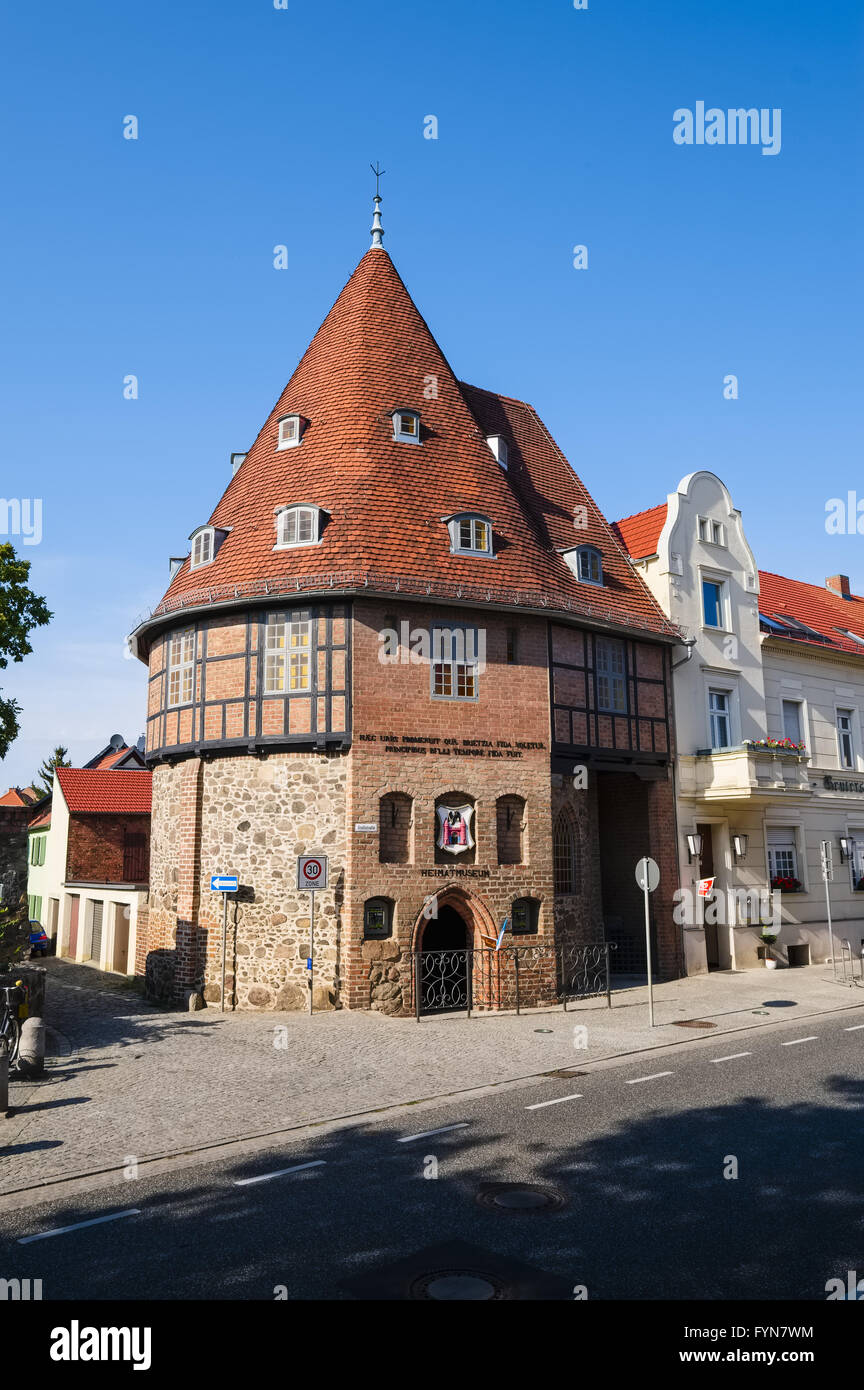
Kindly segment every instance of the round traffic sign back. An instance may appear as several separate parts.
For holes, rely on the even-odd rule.
[[[638,861],[636,868],[636,880],[639,887],[643,892],[647,885],[648,891],[654,892],[659,882],[660,875],[657,863],[651,857],[644,857]]]

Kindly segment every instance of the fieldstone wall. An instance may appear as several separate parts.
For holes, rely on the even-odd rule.
[[[263,1010],[306,1009],[311,896],[296,889],[296,857],[316,850],[329,855],[329,887],[315,895],[315,1008],[334,1007],[339,1001],[339,987],[346,830],[346,755],[304,752],[218,757],[210,761],[191,760],[155,769],[151,853],[151,888],[146,933],[142,933],[138,969],[152,980],[153,991],[163,995],[170,969],[162,951],[174,951],[177,961],[174,995],[196,988],[211,1005],[220,1001],[222,973],[222,895],[210,891],[211,874],[230,873],[239,876],[240,892],[229,903],[226,962],[226,1007]],[[178,932],[178,903],[184,913]],[[154,951],[159,957],[147,966]]]

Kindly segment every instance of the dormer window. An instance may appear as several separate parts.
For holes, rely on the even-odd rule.
[[[494,434],[487,437],[487,444],[503,470],[507,470],[508,466],[508,447],[507,442],[502,435]]]
[[[320,540],[320,526],[321,508],[311,505],[299,505],[277,509],[276,516],[277,540],[275,549],[315,544]]]
[[[599,586],[603,585],[602,557],[600,551],[593,547],[587,546],[577,547],[577,566],[576,573],[579,581]]]
[[[301,415],[293,414],[282,417],[279,421],[277,450],[282,450],[298,446],[301,441]]]
[[[492,525],[489,519],[481,515],[463,513],[446,519],[451,539],[451,553],[493,557]]]
[[[700,540],[717,545],[725,545],[724,530],[722,524],[710,518],[699,516],[698,521],[698,532]]]
[[[190,563],[190,569],[196,569],[212,562],[215,552],[215,529],[209,526],[198,529],[190,538],[192,545]]]
[[[417,411],[399,409],[392,413],[394,440],[403,442],[420,443],[420,415]]]

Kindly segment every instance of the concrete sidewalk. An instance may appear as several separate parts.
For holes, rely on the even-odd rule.
[[[616,989],[611,1010],[603,997],[575,1007],[512,1015],[448,1016],[420,1020],[388,1018],[376,1013],[270,1014],[175,1013],[152,1008],[114,976],[51,960],[46,1012],[52,1056],[45,1081],[10,1088],[16,1116],[0,1123],[0,1193],[10,1193],[51,1180],[120,1168],[138,1161],[521,1078],[699,1038],[710,1040],[743,1029],[864,1004],[864,988],[839,985],[825,967],[778,971],[723,972],[655,986],[656,1028],[649,1028],[646,986]],[[689,1021],[713,1027],[679,1026]]]

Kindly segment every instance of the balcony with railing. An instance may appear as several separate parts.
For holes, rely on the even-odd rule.
[[[790,803],[811,795],[809,775],[809,755],[804,747],[767,741],[749,742],[735,747],[697,750],[695,754],[680,754],[678,762],[678,785],[680,795],[708,801],[775,801],[780,796],[788,796]]]

